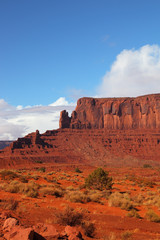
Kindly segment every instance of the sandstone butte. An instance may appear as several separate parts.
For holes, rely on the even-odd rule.
[[[57,164],[90,164],[94,165],[111,164],[115,165],[122,164],[126,164],[131,165],[136,164],[140,165],[143,161],[151,161],[157,164],[160,163],[160,94],[154,94],[133,98],[91,98],[85,97],[78,100],[76,108],[72,113],[70,118],[65,110],[60,113],[59,129],[55,130],[49,130],[42,134],[37,131],[15,141],[8,147],[0,151],[0,167],[2,168],[31,165],[39,162]]]

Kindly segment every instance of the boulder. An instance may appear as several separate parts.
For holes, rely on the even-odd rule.
[[[40,223],[33,227],[34,231],[37,232],[37,233],[45,238],[47,237],[48,238],[53,238],[57,237],[57,238],[59,237],[59,233],[58,232],[54,226],[49,224],[44,224]]]
[[[77,228],[77,227],[66,226],[65,228],[65,232],[68,237],[68,240],[78,240],[83,239],[82,236],[82,235],[78,229]]]
[[[5,220],[3,225],[3,229],[9,231],[15,226],[18,225],[18,220],[14,218],[9,218]]]
[[[31,228],[23,228],[19,226],[16,226],[12,228],[9,232],[4,235],[7,240],[33,240],[34,238],[34,230]]]

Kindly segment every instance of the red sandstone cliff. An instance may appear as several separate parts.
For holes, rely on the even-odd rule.
[[[95,165],[110,164],[126,164],[132,165],[141,163],[141,160],[154,161],[160,162],[160,94],[154,94],[156,95],[151,95],[134,98],[111,98],[105,99],[83,98],[78,100],[77,107],[70,118],[65,110],[61,112],[60,119],[60,129],[57,130],[47,131],[43,134],[41,134],[37,131],[15,141],[8,147],[0,151],[0,168],[12,167],[28,165],[30,166],[38,162],[57,164],[91,164]]]
[[[60,117],[60,128],[85,129],[115,129],[113,130],[122,129],[160,129],[160,94],[156,94],[152,95],[148,95],[135,98],[82,98],[78,100],[76,109],[72,113],[71,118],[66,111],[62,111]]]

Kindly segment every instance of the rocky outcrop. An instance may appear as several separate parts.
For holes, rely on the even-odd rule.
[[[40,134],[38,130],[36,130],[36,132],[31,133],[26,136],[23,138],[18,138],[18,140],[11,143],[10,147],[12,150],[13,152],[16,149],[22,149],[28,147],[26,148],[30,148],[34,146],[34,147],[36,146],[38,148],[44,148],[45,146],[49,147],[51,146],[42,139]]]
[[[160,94],[155,94],[153,95],[148,95],[135,98],[82,98],[78,100],[76,109],[72,113],[70,118],[65,110],[61,112],[60,123],[60,128],[85,129],[110,129],[114,130],[131,129],[160,129]]]
[[[9,218],[4,221],[2,234],[6,240],[35,240],[33,239],[40,240],[58,239],[75,240],[81,240],[85,239],[83,238],[81,233],[78,229],[77,227],[66,226],[63,232],[62,233],[58,232],[55,226],[48,224],[44,224],[40,223],[34,226],[26,228],[18,224],[18,220],[14,218]]]
[[[59,124],[60,128],[69,128],[70,124],[70,120],[71,120],[69,116],[68,117],[68,112],[65,111],[67,110],[63,110],[62,112],[61,110]]]
[[[60,129],[47,131],[41,135],[38,130],[22,138],[19,138],[8,147],[0,151],[0,168],[8,168],[30,166],[41,163],[62,164],[89,164],[96,165],[109,164],[114,165],[123,164],[123,159],[127,159],[124,164],[132,166],[141,163],[142,160],[147,161],[153,161],[160,162],[160,94],[154,94],[156,95],[151,95],[134,98],[111,98],[105,99],[83,98],[78,100],[76,109],[72,113],[70,118],[65,110],[61,112],[60,121]]]

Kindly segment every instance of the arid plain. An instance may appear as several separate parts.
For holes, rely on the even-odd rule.
[[[8,147],[0,151],[0,206],[1,210],[0,227],[1,239],[79,239],[100,239],[104,240],[125,239],[151,239],[160,240],[160,135],[160,93],[136,98],[102,99],[85,98],[79,99],[75,110],[70,118],[65,110],[60,115],[60,128],[56,130],[49,130],[42,134],[37,131],[15,141]],[[97,169],[103,169],[112,179],[112,186],[101,189],[86,184],[88,176]]]

